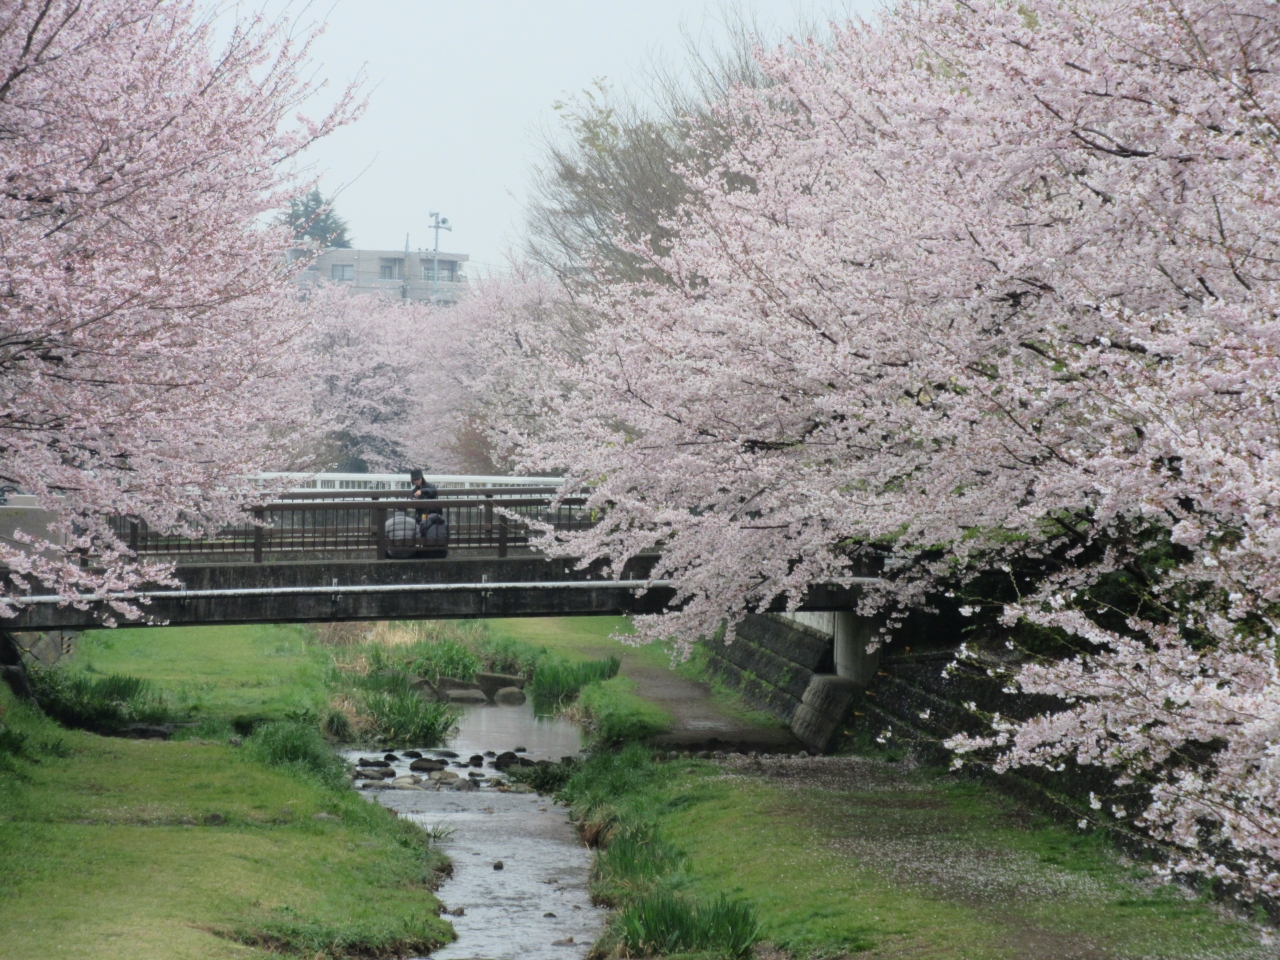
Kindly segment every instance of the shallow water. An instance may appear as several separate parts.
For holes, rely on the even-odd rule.
[[[517,960],[572,960],[583,957],[603,928],[605,912],[591,905],[587,889],[591,857],[562,808],[535,794],[501,792],[490,785],[473,792],[382,790],[370,797],[427,827],[444,824],[455,832],[442,846],[454,862],[453,876],[437,892],[447,910],[462,908],[463,916],[449,916],[459,938],[431,955],[436,960]],[[581,750],[580,729],[566,720],[536,717],[530,703],[521,707],[465,706],[457,734],[445,745],[464,761],[473,754],[526,748],[526,757],[558,761]],[[393,764],[398,774],[408,773],[409,758]],[[450,768],[465,776],[463,768]],[[500,860],[504,869],[493,869]]]

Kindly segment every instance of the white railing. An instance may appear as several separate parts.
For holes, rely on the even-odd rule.
[[[338,473],[298,473],[272,472],[259,474],[254,478],[273,485],[283,480],[291,483],[289,491],[349,490],[409,490],[412,485],[408,474]],[[424,480],[439,487],[468,489],[559,486],[562,478],[470,475],[424,475]]]

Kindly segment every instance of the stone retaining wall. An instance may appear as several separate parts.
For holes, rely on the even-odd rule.
[[[740,692],[748,702],[790,724],[814,674],[832,673],[834,669],[831,637],[819,630],[774,614],[749,614],[738,626],[736,638],[732,644],[713,643],[710,647],[710,667],[715,674]]]

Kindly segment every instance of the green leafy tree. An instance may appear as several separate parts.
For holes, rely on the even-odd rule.
[[[295,241],[300,244],[318,242],[328,247],[351,248],[351,241],[347,234],[348,223],[334,212],[331,199],[326,199],[317,188],[313,188],[309,193],[290,202],[287,221],[292,229]]]

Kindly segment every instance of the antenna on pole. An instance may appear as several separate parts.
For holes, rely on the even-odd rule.
[[[432,304],[435,305],[438,301],[438,276],[439,254],[439,234],[441,230],[452,232],[448,218],[442,218],[438,212],[429,212],[429,216],[434,219],[431,227],[435,232],[435,241],[433,257],[433,267]]]

